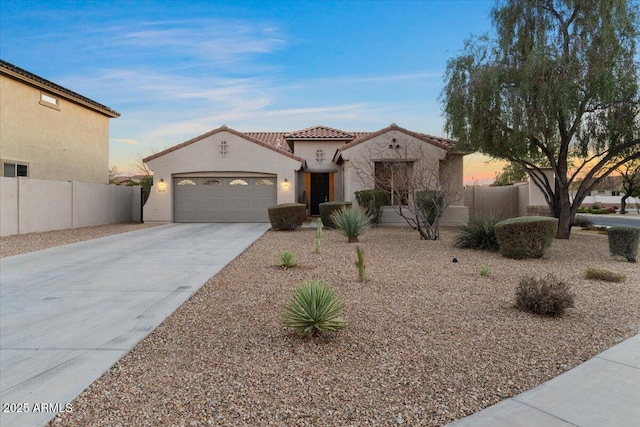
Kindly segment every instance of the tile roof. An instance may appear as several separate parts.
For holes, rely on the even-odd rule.
[[[217,133],[225,131],[241,137],[259,145],[263,146],[300,162],[305,165],[306,163],[305,159],[297,156],[290,152],[289,146],[285,142],[281,148],[277,148],[275,144],[279,133],[275,132],[271,133],[266,132],[248,133],[242,133],[224,125],[206,133],[169,148],[162,151],[143,158],[143,162],[147,162],[154,159],[204,139]],[[252,134],[261,137],[262,140],[250,135]]]
[[[347,133],[341,130],[323,126],[315,126],[285,134],[285,138],[297,140],[305,139],[320,140],[318,139],[327,140],[353,140],[354,136],[353,134]]]
[[[286,140],[302,141],[306,140],[342,141],[346,143],[337,149],[335,156],[339,156],[341,152],[362,142],[392,130],[399,131],[450,151],[454,141],[408,130],[393,124],[376,132],[347,132],[324,126],[316,126],[292,132],[242,132],[223,126],[143,159],[144,162],[151,160],[222,131],[226,131],[245,138],[251,141],[272,149],[304,163],[305,160],[293,154]]]
[[[114,118],[120,116],[120,113],[106,106],[61,86],[16,66],[3,60],[0,60],[0,73],[16,78],[26,83],[57,94],[74,102],[90,108],[98,112]]]

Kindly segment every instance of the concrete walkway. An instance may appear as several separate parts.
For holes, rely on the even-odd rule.
[[[572,426],[587,427],[640,427],[640,335],[636,335],[604,352],[571,370],[533,389],[499,403],[484,410],[450,424],[449,427],[568,427]]]
[[[2,405],[0,426],[41,426],[54,416],[139,342],[194,293],[211,277],[243,251],[270,228],[269,224],[171,224],[6,258],[0,260],[0,401]]]

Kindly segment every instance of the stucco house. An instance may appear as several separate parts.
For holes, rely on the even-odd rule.
[[[436,178],[447,177],[451,189],[463,191],[463,153],[454,150],[452,141],[411,131],[393,124],[376,132],[348,132],[324,126],[316,126],[292,132],[241,132],[224,126],[142,159],[154,173],[154,185],[144,209],[144,220],[163,222],[268,222],[267,208],[282,203],[302,202],[306,204],[310,215],[319,214],[318,204],[327,201],[340,200],[355,201],[355,191],[376,187],[374,175],[387,171],[383,166],[400,152],[415,153],[403,159],[410,168],[428,167]],[[461,197],[444,214],[441,224],[450,225],[464,223],[468,220],[468,208],[464,206]],[[383,222],[404,222],[388,208],[383,217]]]
[[[119,117],[119,113],[99,103],[0,59],[0,159],[3,177],[26,177],[34,179],[60,181],[75,181],[89,183],[108,183],[109,155],[109,119]]]

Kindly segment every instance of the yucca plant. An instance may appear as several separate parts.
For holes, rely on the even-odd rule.
[[[483,213],[470,217],[467,224],[462,226],[458,227],[458,234],[455,240],[456,247],[495,251],[499,249],[498,242],[495,233],[495,224],[501,221],[498,215],[491,213]]]
[[[283,320],[286,325],[295,329],[304,335],[314,336],[324,332],[340,330],[347,326],[347,321],[341,317],[341,315],[344,305],[342,301],[336,297],[334,290],[326,283],[321,280],[312,279],[305,282],[297,288],[294,295],[290,298],[284,308]]]
[[[288,250],[283,250],[279,255],[280,262],[279,266],[286,270],[287,269],[296,266],[295,255],[292,251]]]
[[[358,242],[358,236],[370,228],[371,218],[365,210],[360,207],[349,207],[345,206],[330,215],[330,219],[341,233],[348,238],[348,243]]]
[[[489,275],[489,270],[488,266],[484,265],[483,265],[480,270],[480,272],[481,276],[486,277],[490,276]]]

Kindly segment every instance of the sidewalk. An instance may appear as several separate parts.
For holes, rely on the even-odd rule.
[[[528,391],[467,417],[449,424],[450,427],[463,427],[467,426],[480,427],[560,427],[571,426],[586,427],[590,426],[635,427],[640,426],[640,334],[609,349],[571,370]]]

